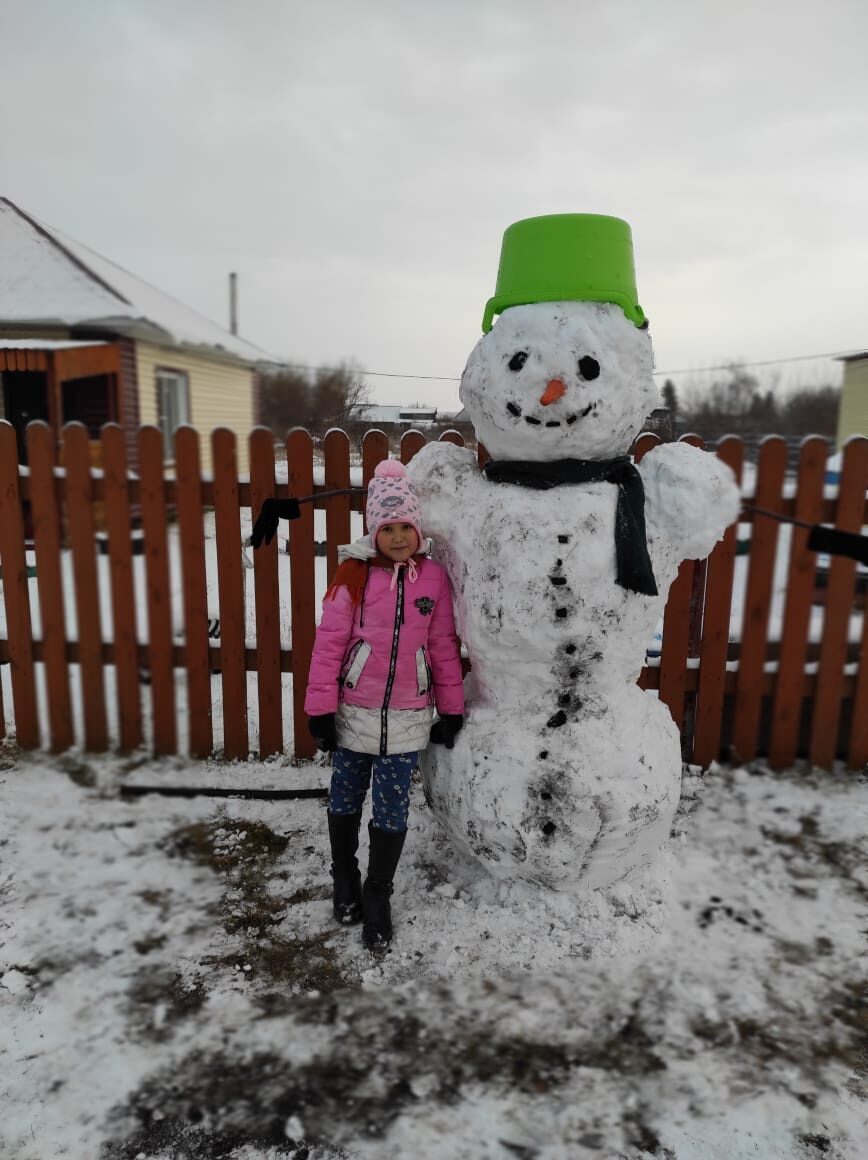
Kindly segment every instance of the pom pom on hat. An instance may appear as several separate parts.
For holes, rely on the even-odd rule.
[[[421,509],[419,501],[408,478],[405,466],[399,460],[387,459],[378,464],[368,485],[368,494],[366,508],[366,521],[371,539],[375,541],[378,532],[383,525],[393,523],[408,523],[415,529],[421,546],[423,538],[421,526]]]
[[[373,475],[378,478],[403,478],[407,476],[406,467],[399,460],[391,459],[386,459],[377,464]]]

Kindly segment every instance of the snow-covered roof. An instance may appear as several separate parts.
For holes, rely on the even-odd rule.
[[[7,339],[0,336],[0,348],[4,349],[54,351],[108,345],[107,341],[73,340],[54,340],[30,338],[26,339]]]
[[[277,362],[274,356],[244,340],[83,245],[32,217],[6,198],[0,197],[0,331],[84,328],[196,351],[246,363]]]

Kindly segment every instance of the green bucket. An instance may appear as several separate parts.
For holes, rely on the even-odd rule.
[[[539,302],[568,300],[609,302],[620,306],[626,317],[638,327],[646,325],[646,317],[637,300],[631,230],[627,222],[615,217],[587,214],[558,214],[524,219],[509,226],[504,233],[495,294],[486,304],[482,325],[483,333],[491,329],[494,316],[513,306]]]

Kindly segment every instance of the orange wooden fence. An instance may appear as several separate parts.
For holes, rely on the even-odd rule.
[[[325,566],[334,569],[337,545],[351,538],[351,512],[364,512],[362,496],[337,496],[302,505],[302,516],[289,526],[288,595],[292,647],[280,644],[279,539],[251,554],[255,640],[246,631],[247,586],[241,549],[243,509],[257,513],[265,497],[305,496],[348,487],[351,479],[350,443],[344,431],[329,431],[319,453],[307,431],[296,429],[286,436],[287,483],[275,484],[275,447],[271,432],[259,428],[250,434],[251,481],[238,480],[235,436],[225,429],[212,432],[213,479],[201,477],[199,434],[187,427],[177,432],[174,470],[164,472],[162,436],[156,428],[143,426],[138,435],[139,475],[128,474],[122,429],[108,424],[101,433],[102,471],[93,472],[87,431],[79,423],[66,426],[59,454],[48,426],[36,422],[27,429],[30,469],[18,468],[14,428],[0,422],[0,565],[8,631],[0,641],[0,666],[9,665],[16,740],[20,747],[131,751],[145,745],[155,754],[177,754],[183,728],[191,755],[246,759],[253,748],[262,758],[292,749],[297,758],[313,755],[302,709],[315,625],[315,509],[325,510]],[[646,663],[639,684],[659,693],[682,730],[684,757],[703,765],[720,758],[743,762],[762,756],[781,768],[802,756],[827,769],[838,759],[855,769],[868,763],[868,619],[857,600],[856,564],[834,557],[828,569],[821,633],[809,631],[817,617],[816,562],[803,530],[793,527],[784,559],[780,523],[744,514],[751,531],[748,556],[741,561],[737,528],[732,526],[706,562],[685,561],[667,597],[659,659]],[[780,514],[857,531],[867,522],[868,439],[851,439],[845,451],[840,487],[835,498],[824,498],[825,440],[808,438],[789,476],[785,442],[772,436],[760,445],[752,503]],[[213,511],[220,639],[209,638],[205,520]],[[363,441],[360,472],[364,485],[389,449],[384,433],[371,430]],[[741,441],[727,437],[715,451],[740,476],[745,467]],[[787,576],[779,632],[770,632],[775,569]],[[285,736],[284,674],[292,674],[294,737]],[[399,456],[407,463],[426,441],[420,432],[405,434]],[[738,568],[744,612],[739,630],[729,631]],[[637,460],[657,443],[656,436],[642,435],[633,449]],[[136,565],[131,528],[140,524],[143,560]],[[172,569],[179,573],[181,608],[172,611]],[[248,696],[257,707],[258,733],[252,745]],[[219,700],[223,743],[214,735],[214,706]],[[100,582],[98,532],[109,563]],[[7,727],[0,681],[0,738]],[[171,527],[177,527],[175,556],[169,543]],[[41,630],[32,631],[37,608]],[[315,462],[324,482],[315,484]],[[462,443],[452,431],[442,438]]]

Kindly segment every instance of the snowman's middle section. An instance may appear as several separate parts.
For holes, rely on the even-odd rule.
[[[544,688],[550,697],[551,715],[570,719],[587,707],[587,700],[609,700],[619,689],[636,682],[659,612],[661,600],[638,595],[616,585],[615,519],[618,491],[611,483],[564,485],[544,492],[479,480],[477,492],[480,503],[470,519],[456,519],[452,533],[465,572],[460,600],[462,629],[477,672],[473,682],[497,701],[526,698],[529,681],[535,682],[534,700]],[[665,571],[664,561],[657,559],[654,572]],[[661,574],[663,592],[672,577]]]

